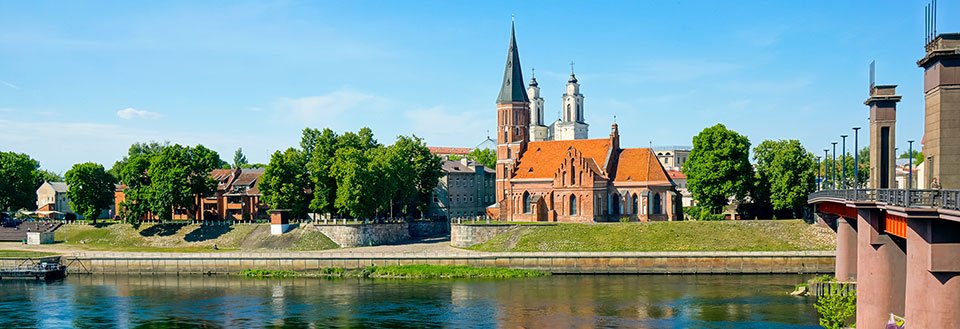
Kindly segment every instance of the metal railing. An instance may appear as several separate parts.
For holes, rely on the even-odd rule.
[[[808,202],[812,202],[817,199],[822,199],[826,198],[850,201],[882,202],[891,205],[914,208],[938,208],[954,210],[960,210],[960,190],[913,189],[847,189],[843,190],[824,190],[812,193],[808,197]]]

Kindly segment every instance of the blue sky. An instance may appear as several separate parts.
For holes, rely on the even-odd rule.
[[[399,134],[417,134],[431,145],[475,146],[495,127],[495,101],[502,77],[511,15],[516,15],[518,43],[526,79],[534,67],[546,101],[547,120],[555,120],[571,60],[575,61],[591,137],[605,137],[616,114],[624,146],[688,144],[699,130],[719,122],[748,136],[755,146],[765,139],[798,139],[816,154],[856,124],[867,128],[867,64],[877,60],[877,83],[901,85],[897,144],[922,137],[922,72],[914,62],[923,56],[923,1],[764,2],[738,1],[581,2],[531,1],[355,1],[321,2],[160,1],[94,2],[0,1],[0,149],[28,153],[46,168],[63,173],[74,163],[92,161],[109,166],[124,155],[131,142],[156,140],[209,146],[229,162],[235,149],[242,146],[251,162],[265,162],[272,151],[296,145],[303,127],[329,127],[339,131],[371,127],[380,141],[389,144]],[[946,14],[960,12],[960,1],[940,1],[940,32],[960,32],[960,17]]]

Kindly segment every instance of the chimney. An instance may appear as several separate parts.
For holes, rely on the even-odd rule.
[[[610,139],[614,150],[618,150],[620,149],[619,140],[619,136],[618,125],[614,122],[611,127]]]

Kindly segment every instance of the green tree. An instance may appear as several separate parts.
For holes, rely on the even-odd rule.
[[[235,152],[234,154],[233,163],[233,168],[243,168],[243,166],[248,164],[247,158],[246,157],[242,151],[242,148],[238,148]]]
[[[153,143],[149,144],[133,144],[127,157],[115,164],[114,169],[118,170],[120,181],[126,185],[125,198],[120,211],[129,221],[136,221],[150,213],[163,221],[172,218],[173,209],[186,209],[190,215],[195,214],[198,207],[197,198],[211,195],[215,191],[216,183],[209,175],[210,171],[221,167],[224,162],[216,152],[201,145],[194,147],[185,147],[178,144],[173,145]]]
[[[37,172],[38,174],[40,183],[45,182],[61,182],[65,179],[59,174],[55,172],[43,169],[39,169]]]
[[[39,163],[25,154],[12,152],[0,152],[0,209],[12,210],[24,208],[27,209],[35,209],[36,205],[36,191],[40,184]]]
[[[140,155],[152,155],[158,153],[171,144],[168,142],[161,143],[154,141],[143,143],[133,143],[128,150],[128,155],[122,159],[114,163],[113,167],[108,172],[116,178],[122,183],[123,182],[120,178],[125,165],[128,163],[130,158]]]
[[[479,163],[488,168],[495,168],[497,157],[496,152],[492,149],[474,149],[466,156],[470,159]]]
[[[314,213],[332,213],[336,212],[334,205],[336,197],[336,180],[332,175],[331,170],[338,145],[338,135],[328,128],[321,131],[316,129],[304,129],[301,145],[307,162],[306,168],[308,173],[311,188],[313,194],[308,208]]]
[[[367,155],[364,151],[353,147],[344,147],[337,150],[331,171],[337,182],[337,192],[334,206],[343,213],[358,219],[370,218],[375,214],[377,205],[375,185],[373,180],[377,179],[371,172]]]
[[[263,197],[263,201],[273,209],[289,209],[294,216],[301,217],[307,213],[309,201],[309,196],[305,190],[310,180],[305,169],[305,158],[301,152],[293,148],[289,148],[283,152],[277,151],[272,154],[270,161],[265,170],[258,185]]]
[[[923,153],[918,150],[914,150],[913,153],[913,161],[915,166],[921,164],[925,159]],[[899,158],[904,159],[910,158],[909,150],[904,152],[899,155]]]
[[[125,198],[117,211],[128,223],[135,224],[149,214],[152,193],[150,176],[148,175],[148,171],[153,154],[142,154],[134,154],[124,159],[125,163],[121,166],[122,170],[119,174],[119,180],[125,184],[124,194]]]
[[[95,225],[97,218],[102,210],[111,206],[114,201],[114,177],[107,172],[102,165],[94,163],[88,162],[74,165],[70,170],[65,173],[66,182],[69,187],[67,195],[70,200],[71,208],[85,218],[92,220]]]
[[[852,154],[847,154],[845,163],[842,155],[838,155],[835,163],[831,157],[820,162],[819,173],[822,180],[821,188],[825,189],[829,189],[833,188],[833,183],[836,179],[838,189],[844,186],[840,180],[844,177],[843,172],[844,164],[846,167],[846,188],[854,188],[857,181],[859,181],[860,187],[864,188],[869,180],[870,168],[870,161],[869,148],[864,148],[860,150],[858,155],[859,159],[855,159]],[[859,178],[855,179],[855,160],[859,160]],[[836,177],[834,177],[834,168],[836,173]]]
[[[701,207],[712,213],[719,213],[729,200],[733,199],[742,201],[749,190],[752,177],[752,169],[749,159],[750,142],[747,137],[728,129],[722,123],[706,128],[693,138],[693,148],[682,169],[687,177],[688,188]]]
[[[159,153],[153,156],[147,171],[150,177],[149,202],[151,212],[161,220],[171,219],[174,208],[186,208],[192,206],[194,201],[190,183],[191,170],[187,148],[176,144],[165,148]]]
[[[806,204],[806,198],[814,189],[815,172],[813,155],[805,150],[798,140],[766,140],[754,148],[753,152],[756,163],[756,173],[755,190],[754,201],[769,202],[775,212],[779,213],[780,218],[787,217],[796,218],[802,215],[802,211]]]

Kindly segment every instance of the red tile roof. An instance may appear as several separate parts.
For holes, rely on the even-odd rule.
[[[671,179],[685,179],[687,178],[685,174],[681,171],[674,170],[670,170],[666,172],[668,173],[668,174]]]
[[[625,182],[670,182],[667,174],[650,148],[630,148],[621,150],[617,166],[616,176],[614,181]]]
[[[448,154],[465,155],[469,154],[472,150],[470,148],[462,147],[428,147],[429,151],[433,154],[437,154],[444,155]]]
[[[610,139],[586,139],[581,140],[543,141],[528,143],[527,150],[523,153],[517,166],[517,174],[513,177],[518,179],[531,178],[552,178],[566,156],[568,149],[572,147],[580,151],[584,158],[592,159],[600,170],[605,167],[611,144]]]

